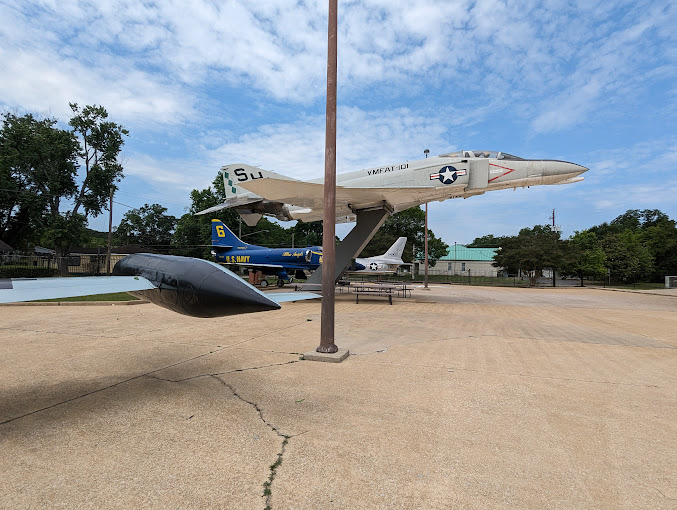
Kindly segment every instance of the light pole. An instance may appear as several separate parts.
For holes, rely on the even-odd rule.
[[[429,291],[428,282],[428,204],[426,201],[425,206],[425,217],[424,240],[424,289]],[[426,159],[427,159],[429,153],[429,149],[425,149],[424,152]]]
[[[113,196],[115,187],[111,186],[110,192],[109,203],[109,225],[107,247],[106,270],[107,275],[111,273],[111,267],[112,245],[112,232],[113,210]]]
[[[326,122],[325,151],[324,198],[323,224],[322,287],[321,316],[321,335],[320,344],[316,350],[321,353],[334,353],[338,351],[334,338],[335,312],[335,239],[336,197],[336,124],[337,90],[337,0],[329,0],[328,13],[328,48],[327,71]]]
[[[425,208],[425,218],[424,241],[424,289],[429,291],[428,284],[428,204],[426,201]]]

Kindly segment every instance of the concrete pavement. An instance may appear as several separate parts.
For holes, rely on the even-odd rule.
[[[673,296],[620,293],[589,289],[506,289],[433,285],[429,292],[414,292],[413,299],[366,299],[356,306],[353,295],[337,295],[337,343],[354,354],[341,364],[302,361],[299,356],[319,344],[320,302],[288,303],[279,311],[216,319],[191,319],[153,306],[0,307],[0,508],[307,508],[677,508],[677,299]]]

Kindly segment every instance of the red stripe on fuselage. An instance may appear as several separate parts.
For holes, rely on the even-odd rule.
[[[492,166],[500,168],[507,170],[507,171],[500,175],[495,177],[488,180],[488,182],[491,182],[510,173],[515,171],[516,170],[512,169],[498,165],[489,163],[491,167]]]

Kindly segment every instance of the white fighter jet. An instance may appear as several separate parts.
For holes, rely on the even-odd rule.
[[[407,239],[406,237],[401,237],[382,255],[363,258],[356,258],[354,268],[350,272],[366,272],[374,274],[389,274],[396,273],[399,266],[403,264],[402,255]]]
[[[355,221],[357,211],[383,207],[391,213],[397,212],[432,201],[441,201],[453,198],[467,198],[493,190],[551,184],[566,184],[582,181],[587,168],[573,163],[555,160],[527,159],[496,151],[460,151],[433,157],[356,171],[337,175],[336,204],[337,223]],[[274,172],[244,164],[232,164],[222,167],[226,196],[225,203],[197,213],[207,214],[226,208],[235,208],[249,226],[255,225],[263,214],[284,221],[298,220],[306,222],[323,219],[323,179],[302,181]]]
[[[467,198],[495,190],[540,185],[575,183],[584,180],[581,175],[589,169],[577,164],[558,160],[526,159],[497,151],[460,151],[432,157],[336,175],[336,223],[356,221],[356,225],[337,247],[334,272],[336,279],[356,255],[360,253],[388,215],[432,201],[442,201],[454,198]],[[246,223],[252,227],[265,214],[283,221],[297,220],[307,222],[323,219],[323,179],[304,181],[245,164],[233,164],[222,167],[226,196],[224,203],[197,213],[208,214],[226,208],[235,208]],[[322,271],[316,271],[307,282],[314,286],[321,281]]]

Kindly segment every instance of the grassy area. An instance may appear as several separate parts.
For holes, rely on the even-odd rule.
[[[81,296],[66,298],[60,298],[45,300],[38,300],[41,302],[84,302],[107,301],[132,301],[140,299],[125,292],[120,292],[118,293],[102,294],[86,296]]]

